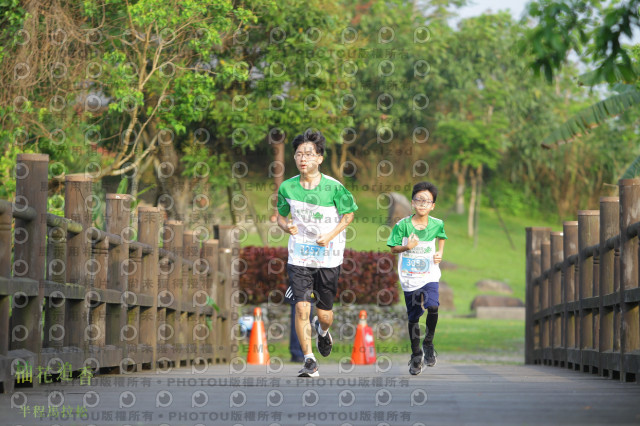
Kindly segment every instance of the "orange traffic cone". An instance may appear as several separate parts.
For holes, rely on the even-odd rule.
[[[261,308],[257,307],[254,310],[254,321],[251,332],[250,339],[249,348],[247,356],[247,364],[259,364],[263,365],[268,364],[270,359],[267,342],[264,324],[262,318],[262,313]]]
[[[375,363],[376,359],[375,346],[372,328],[366,324],[367,314],[365,310],[361,310],[359,316],[359,324],[357,328],[354,345],[352,352],[351,359],[352,364],[358,364],[363,365]]]

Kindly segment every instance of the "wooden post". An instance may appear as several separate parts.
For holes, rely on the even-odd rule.
[[[9,325],[11,297],[9,295],[9,288],[8,283],[11,276],[11,264],[12,252],[11,235],[12,213],[11,209],[0,211],[0,278],[6,280],[7,286],[6,290],[0,293],[0,358],[8,354],[10,336]]]
[[[198,275],[192,266],[185,266],[184,271],[185,278],[183,284],[183,303],[188,309],[186,323],[182,324],[187,326],[185,332],[187,340],[187,365],[190,365],[197,356],[198,352],[198,346],[195,334],[197,330],[198,318],[198,311],[197,307],[194,303],[194,295],[197,290]],[[194,262],[199,258],[200,250],[197,233],[191,230],[188,230],[183,232],[183,245],[185,258],[190,262]]]
[[[209,268],[207,273],[205,290],[217,306],[218,302],[218,296],[217,292],[218,284],[218,241],[213,239],[205,241],[203,250],[204,254],[204,258],[207,263]],[[218,314],[214,308],[211,318],[211,324],[210,337],[207,342],[211,349],[212,362],[218,362],[217,358],[218,334],[217,326],[218,320]]]
[[[224,278],[224,295],[221,299],[224,309],[221,305],[221,311],[224,311],[223,327],[220,338],[227,343],[223,347],[223,362],[228,362],[236,356],[238,349],[237,345],[232,343],[232,327],[237,322],[238,316],[237,308],[233,296],[233,292],[239,290],[239,278],[237,273],[232,266],[239,258],[239,245],[236,227],[231,225],[219,226],[219,237],[220,265]]]
[[[156,296],[157,312],[156,327],[157,339],[157,343],[155,351],[156,355],[156,367],[165,367],[167,359],[172,361],[172,348],[170,344],[170,336],[174,333],[173,326],[168,324],[167,319],[167,314],[168,310],[166,305],[160,299],[162,298],[168,300],[167,296],[169,293],[169,269],[172,263],[165,257],[161,257],[158,262],[158,295]]]
[[[525,316],[526,320],[525,335],[525,364],[532,364],[537,360],[534,352],[536,345],[537,336],[535,334],[536,327],[534,323],[534,314],[538,312],[536,308],[537,302],[534,297],[533,280],[540,276],[541,271],[540,254],[544,233],[549,231],[549,228],[529,227],[526,230],[526,263]]]
[[[116,291],[111,293],[118,297],[107,304],[106,321],[106,344],[115,346],[120,349],[121,353],[120,361],[117,366],[121,367],[121,373],[124,366],[121,361],[128,356],[126,341],[120,337],[126,333],[127,317],[127,308],[121,303],[123,294],[128,288],[128,277],[126,271],[126,265],[129,260],[129,251],[128,234],[124,230],[129,226],[130,214],[130,196],[125,194],[106,194],[106,210],[105,219],[107,232],[121,237],[121,243],[111,247],[109,251],[107,289]]]
[[[181,359],[185,353],[186,337],[182,329],[182,297],[183,267],[182,263],[183,249],[183,231],[184,227],[183,222],[174,220],[168,220],[163,228],[163,243],[166,250],[174,253],[176,259],[169,268],[169,292],[174,301],[170,308],[166,309],[166,317],[169,339],[171,347],[167,357],[171,358],[177,367]]]
[[[600,202],[600,260],[599,277],[600,311],[599,332],[600,375],[610,375],[611,371],[620,371],[620,367],[618,354],[613,354],[614,330],[614,312],[619,310],[619,298],[614,295],[615,265],[615,250],[605,248],[605,242],[619,233],[619,197],[601,197]]]
[[[593,332],[594,310],[595,307],[593,298],[594,260],[593,256],[587,256],[585,249],[598,243],[599,233],[599,210],[584,210],[578,212],[578,230],[579,262],[578,266],[579,274],[579,294],[580,340],[577,347],[581,350],[581,359],[580,363],[584,372],[588,372],[590,367],[597,363],[593,353],[594,337]]]
[[[601,213],[600,220],[600,240],[601,244],[600,251],[600,262],[599,295],[604,296],[614,293],[614,249],[607,250],[604,245],[605,241],[617,235],[620,231],[619,224],[619,197],[602,197],[600,200],[600,209]]]
[[[48,186],[48,168],[49,156],[45,154],[18,154],[16,168],[16,205],[34,208],[37,213],[36,219],[28,221],[21,219],[15,219],[14,264],[14,276],[30,279],[35,282],[35,291],[29,290],[23,307],[14,306],[11,319],[11,350],[24,349],[33,353],[34,360],[38,365],[42,347],[41,337],[42,329],[42,304],[44,297],[45,260],[46,254],[45,242],[47,229],[46,219]]]
[[[109,250],[109,244],[108,237],[95,243],[93,249],[93,259],[88,265],[90,290],[86,298],[89,311],[90,323],[84,331],[83,336],[90,346],[90,356],[98,359],[102,366],[114,366],[116,361],[117,354],[106,355],[107,318],[107,305],[104,299],[105,290],[107,289],[107,277]],[[100,300],[93,300],[94,296],[100,297]]]
[[[45,311],[43,341],[43,347],[48,348],[54,348],[59,351],[63,347],[66,333],[65,324],[65,307],[67,303],[64,293],[58,291],[53,292],[45,301],[44,310]],[[48,228],[47,258],[47,270],[46,272],[47,280],[58,284],[64,287],[66,278],[67,238],[67,225],[65,221],[60,226]]]
[[[150,357],[144,356],[143,361],[155,366],[158,358],[157,351],[157,337],[158,333],[157,326],[158,301],[159,257],[159,246],[158,241],[160,225],[160,216],[158,207],[138,207],[138,241],[142,243],[150,245],[153,249],[152,253],[143,256],[141,262],[141,270],[142,282],[141,295],[146,296],[150,299],[151,306],[146,306],[141,313],[140,320],[140,343],[142,354],[150,353]]]
[[[205,245],[203,241],[199,256],[194,263],[193,270],[197,282],[196,291],[193,297],[193,302],[196,307],[196,323],[193,334],[197,347],[198,363],[205,362],[207,365],[212,358],[210,342],[210,337],[212,333],[207,324],[207,317],[211,318],[210,310],[211,308],[207,305],[207,301],[210,296],[207,290],[207,277],[209,265],[205,258]]]
[[[92,178],[83,174],[65,175],[65,217],[82,224],[83,230],[80,234],[68,233],[67,237],[66,282],[76,284],[83,288],[85,295],[91,286],[91,276],[88,272],[88,263],[91,258],[91,240],[88,234],[92,225],[92,209],[100,207],[92,205]],[[89,325],[89,311],[84,300],[67,300],[65,316],[65,346],[80,348],[87,355],[89,348],[89,340],[85,338],[85,330]]]
[[[566,338],[563,346],[567,349],[567,367],[572,368],[577,361],[576,348],[578,325],[576,321],[578,311],[576,301],[576,274],[577,262],[574,264],[569,264],[568,258],[578,253],[578,221],[565,221],[563,224],[563,233],[564,239],[563,243],[564,257],[563,271],[564,283],[563,287],[564,293],[564,322],[563,327],[565,331],[563,334]]]
[[[637,298],[637,290],[640,284],[638,257],[638,236],[630,236],[627,229],[633,224],[640,222],[640,179],[625,179],[619,181],[620,218],[620,300],[622,311],[620,338],[621,367],[620,376],[622,381],[631,381],[633,375],[636,379],[640,374],[640,336],[640,310]],[[627,295],[631,296],[626,301]]]
[[[124,299],[127,304],[127,322],[125,331],[123,336],[126,340],[128,357],[134,360],[136,365],[136,371],[141,371],[145,354],[141,352],[142,348],[140,344],[141,340],[140,326],[142,309],[139,303],[142,281],[142,250],[139,248],[130,248],[129,253],[129,257],[123,265],[123,270],[127,278],[128,287],[126,291]],[[130,219],[137,220],[137,216],[130,212]],[[132,242],[132,236],[127,236],[125,231],[125,238]]]
[[[562,319],[563,313],[559,310],[562,306],[562,270],[554,270],[550,279],[550,305],[553,311],[551,327],[551,340],[553,361],[553,365],[564,364],[566,361],[566,354],[562,345]],[[563,232],[551,232],[550,236],[551,262],[552,267],[558,263],[562,262],[564,258],[563,253]]]
[[[544,316],[540,319],[540,344],[541,348],[542,362],[545,364],[552,361],[550,333],[550,327],[551,317],[548,310],[550,305],[549,286],[550,277],[542,280],[540,286],[540,307],[539,311],[544,312]],[[543,273],[549,270],[551,266],[550,236],[547,232],[543,238],[541,246],[541,272]]]
[[[12,243],[11,231],[13,218],[11,208],[0,209],[0,318],[0,382],[2,382],[2,389],[5,393],[9,393],[13,392],[15,380],[11,373],[11,360],[8,356],[10,336],[11,289],[9,284],[11,277]]]

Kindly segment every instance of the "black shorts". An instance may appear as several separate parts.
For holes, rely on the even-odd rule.
[[[312,302],[311,294],[313,292],[315,300],[315,305],[318,309],[327,310],[331,310],[333,306],[333,302],[337,292],[338,279],[341,271],[341,266],[330,268],[312,268],[287,264],[287,271],[289,279],[289,284],[293,292],[295,302],[303,301]]]

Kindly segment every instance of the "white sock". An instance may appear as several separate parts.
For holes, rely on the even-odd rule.
[[[313,353],[309,353],[311,354],[305,354],[304,357],[305,363],[307,359],[310,358],[314,360],[316,360],[316,359]]]
[[[323,330],[322,325],[319,324],[318,330],[317,330],[319,335],[323,337],[327,335],[328,329],[327,330]]]

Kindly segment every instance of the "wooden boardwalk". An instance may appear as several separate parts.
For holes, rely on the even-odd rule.
[[[514,366],[447,363],[443,358],[435,367],[427,369],[419,376],[409,376],[405,362],[395,361],[368,366],[345,367],[335,364],[320,364],[321,377],[314,379],[296,378],[297,364],[275,365],[268,370],[265,366],[247,366],[240,362],[229,365],[214,365],[203,371],[180,368],[164,372],[146,372],[121,375],[103,375],[93,379],[91,385],[80,385],[77,380],[69,385],[52,384],[33,388],[16,388],[12,395],[0,395],[3,425],[153,424],[158,425],[389,425],[538,424],[640,424],[640,386],[570,370],[543,366]],[[86,406],[86,418],[33,418],[34,407],[43,406],[46,414],[49,403],[71,408],[75,416],[77,406]],[[24,416],[21,406],[28,406]]]

